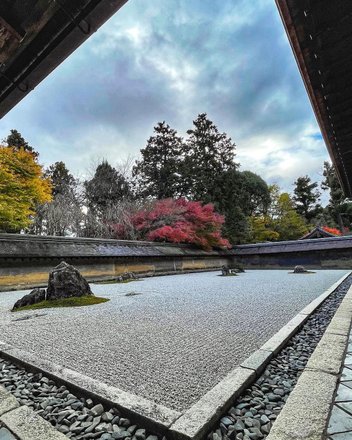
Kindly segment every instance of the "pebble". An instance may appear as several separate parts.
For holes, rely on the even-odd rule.
[[[137,440],[145,440],[146,438],[146,433],[145,429],[137,429],[134,435]]]
[[[163,440],[154,435],[150,435],[143,427],[133,425],[128,418],[121,417],[119,410],[113,408],[105,410],[103,405],[90,399],[81,398],[72,393],[65,387],[56,384],[41,373],[33,374],[7,361],[0,358],[0,384],[13,394],[21,403],[29,406],[41,416],[48,421],[59,431],[72,440],[112,440],[116,439],[139,440]]]
[[[104,411],[104,408],[102,404],[98,404],[96,405],[92,408],[91,409],[90,411],[93,416],[97,416],[101,415]]]

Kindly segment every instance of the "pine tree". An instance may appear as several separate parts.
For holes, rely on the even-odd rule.
[[[184,186],[183,192],[195,200],[200,200],[204,202],[214,202],[215,182],[223,172],[237,167],[234,161],[235,153],[235,145],[226,133],[220,133],[215,124],[208,118],[206,112],[198,115],[197,119],[193,121],[193,128],[187,131],[188,137],[185,147],[185,159],[183,168]]]
[[[108,209],[122,200],[130,196],[131,192],[129,184],[125,177],[121,174],[106,161],[103,161],[96,169],[95,173],[93,178],[84,182],[86,200],[87,202],[88,208],[100,216],[104,217]]]
[[[38,157],[39,153],[35,151],[33,147],[28,144],[28,143],[16,129],[11,129],[9,134],[5,140],[4,140],[7,146],[12,148],[16,151],[18,151],[21,149],[28,152],[32,154],[34,158]]]
[[[323,190],[329,190],[330,199],[325,211],[325,217],[329,217],[328,222],[330,226],[337,227],[343,232],[345,227],[350,228],[352,221],[352,203],[347,200],[337,176],[337,174],[334,166],[329,163],[330,162],[325,161],[323,174],[324,178],[321,185]]]
[[[58,194],[65,194],[74,191],[77,184],[76,180],[67,168],[64,162],[61,161],[49,166],[49,167],[45,172],[45,176],[51,179],[52,184],[53,196],[55,196]]]
[[[320,196],[320,192],[317,190],[318,184],[317,182],[312,182],[309,176],[305,175],[307,176],[297,178],[297,179],[294,183],[295,186],[294,191],[294,195],[293,199],[295,203],[295,208],[298,214],[305,218],[308,223],[312,221],[312,220],[322,209],[318,203]]]
[[[133,169],[133,174],[137,183],[139,196],[148,197],[153,197],[160,199],[179,196],[181,183],[182,151],[182,138],[178,136],[176,131],[163,121],[158,123],[154,128],[154,135],[150,137],[145,148],[141,150],[142,159],[136,163]]]
[[[330,198],[329,203],[330,207],[334,210],[338,210],[338,207],[345,202],[346,198],[344,194],[343,190],[337,176],[335,168],[333,165],[326,161],[324,163],[324,168],[323,173],[324,179],[322,182],[322,189],[329,191]]]

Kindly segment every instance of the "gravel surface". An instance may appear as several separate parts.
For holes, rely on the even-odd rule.
[[[262,376],[236,401],[227,414],[222,417],[216,428],[208,436],[208,440],[255,440],[264,439],[269,433],[274,422],[284,405],[289,395],[296,384],[301,373],[331,320],[352,282],[352,277],[349,277],[319,308],[308,320],[299,332],[290,340],[288,344],[276,357],[271,360]]]
[[[17,299],[29,291],[0,293],[0,339],[50,360],[117,387],[178,410],[184,410],[197,400],[243,360],[258,348],[305,306],[341,277],[347,271],[327,270],[307,275],[292,275],[285,271],[258,271],[245,272],[237,277],[221,277],[215,272],[159,277],[123,284],[92,285],[93,293],[112,299],[108,303],[82,308],[45,309],[34,312],[18,312],[12,315],[9,310]]]

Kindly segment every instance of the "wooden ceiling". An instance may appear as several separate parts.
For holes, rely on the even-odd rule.
[[[0,119],[36,86],[123,5],[128,0],[0,0]]]
[[[342,186],[347,197],[352,198],[352,2],[344,0],[276,0],[285,28],[322,133],[324,139]]]

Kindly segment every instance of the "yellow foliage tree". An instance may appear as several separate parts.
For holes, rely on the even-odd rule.
[[[251,235],[251,241],[255,243],[257,242],[274,241],[279,240],[279,233],[274,230],[273,227],[272,220],[269,216],[265,215],[259,216],[254,216],[254,215],[249,218],[250,231]]]
[[[267,215],[257,216],[253,216],[249,219],[251,234],[251,241],[254,242],[270,241],[285,240],[294,240],[299,238],[309,231],[303,218],[296,212],[292,199],[288,193],[280,193],[280,189],[276,184],[269,187],[271,198],[271,203]]]
[[[20,149],[16,151],[12,148],[0,145],[0,230],[8,232],[16,232],[30,225],[31,219],[35,212],[35,204],[44,203],[51,200],[51,184],[49,179],[43,177],[43,172],[42,168],[35,160],[34,156],[30,152]]]
[[[308,228],[303,218],[297,212],[294,208],[293,201],[288,193],[282,193],[279,197],[277,203],[277,208],[279,215],[274,221],[275,226],[274,228],[279,234],[279,240],[293,240],[297,239],[301,237],[308,232]]]

